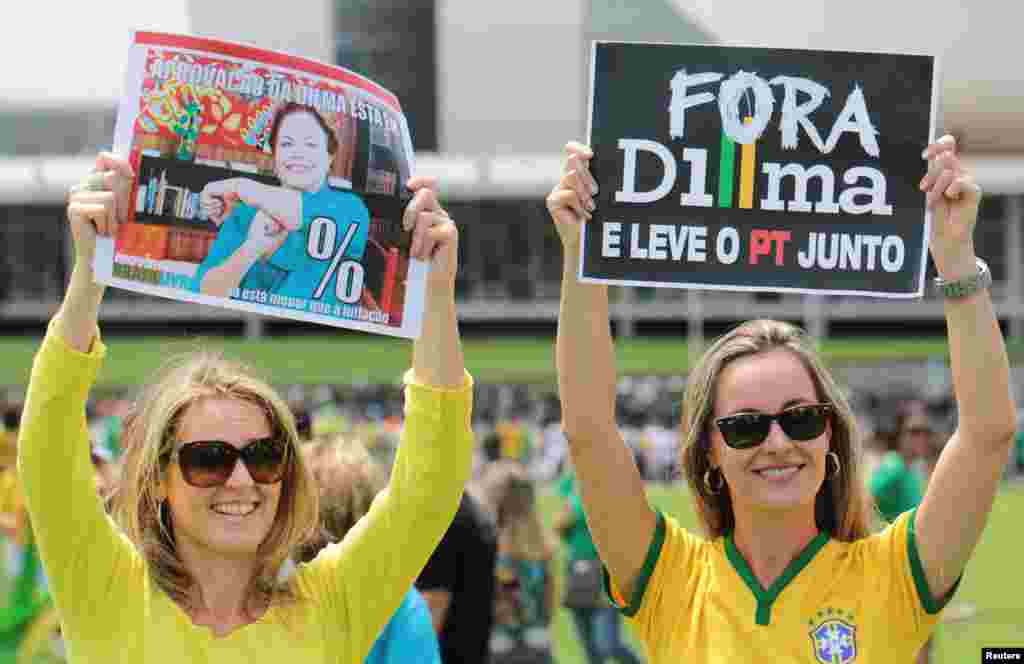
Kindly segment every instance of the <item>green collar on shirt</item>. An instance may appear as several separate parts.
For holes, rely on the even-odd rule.
[[[767,590],[763,588],[734,542],[734,532],[730,531],[725,538],[725,548],[727,556],[736,571],[753,593],[757,602],[756,625],[769,625],[772,604],[790,582],[805,568],[830,538],[829,532],[820,532],[786,568]]]

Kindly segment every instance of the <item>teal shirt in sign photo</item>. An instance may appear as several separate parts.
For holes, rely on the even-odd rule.
[[[325,187],[316,192],[301,192],[303,219],[299,229],[290,233],[282,245],[267,259],[259,259],[243,277],[239,285],[239,291],[253,289],[276,295],[317,301],[327,305],[343,304],[337,297],[337,278],[345,272],[334,260],[353,224],[355,229],[342,258],[361,262],[366,249],[369,227],[369,211],[362,199],[352,192]],[[201,282],[209,271],[221,265],[243,245],[258,209],[240,203],[224,221],[208,254],[198,268],[192,282],[193,292],[201,292]],[[241,299],[240,292],[236,292],[231,299]],[[321,298],[314,295],[322,287]],[[333,246],[326,245],[333,239]]]

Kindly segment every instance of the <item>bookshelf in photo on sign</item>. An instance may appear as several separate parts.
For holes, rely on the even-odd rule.
[[[278,184],[276,179],[271,176],[262,174],[247,164],[233,162],[222,167],[200,162],[185,162],[174,159],[143,154],[139,168],[140,178],[135,204],[136,220],[141,223],[159,224],[197,230],[216,232],[217,228],[205,215],[200,204],[200,194],[204,187],[211,182],[241,176],[272,185]]]

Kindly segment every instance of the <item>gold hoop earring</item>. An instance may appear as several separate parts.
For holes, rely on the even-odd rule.
[[[169,504],[167,499],[160,501],[158,508],[158,520],[160,524],[165,530],[170,531],[172,524],[170,516]]]
[[[835,467],[834,471],[827,475],[831,478],[839,475],[841,471],[841,465],[839,457],[835,452],[829,451],[826,456],[826,469],[828,473],[828,460],[830,459],[834,461]]]
[[[703,477],[704,486],[708,494],[713,495],[719,494],[724,486],[724,477],[719,469],[715,468],[709,468],[705,473]],[[711,475],[712,471],[716,471],[719,481],[716,486],[713,486],[711,479]]]

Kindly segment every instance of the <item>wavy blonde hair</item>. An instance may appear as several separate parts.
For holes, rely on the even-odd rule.
[[[696,502],[698,516],[708,536],[713,538],[727,534],[736,524],[727,483],[718,493],[711,493],[705,485],[704,476],[711,467],[711,430],[719,377],[729,364],[740,358],[782,349],[791,353],[802,363],[812,380],[818,401],[833,405],[829,448],[839,456],[841,472],[826,477],[816,496],[815,511],[817,526],[841,541],[854,541],[870,534],[873,521],[874,504],[863,478],[862,448],[855,416],[847,400],[830,375],[804,332],[791,324],[770,320],[753,320],[739,326],[719,338],[710,346],[690,373],[682,405],[682,421],[681,468]]]
[[[507,458],[488,463],[473,488],[475,494],[496,520],[500,550],[514,557],[531,560],[548,560],[554,549],[552,539],[545,530],[541,522],[536,500],[534,483],[521,463]]]
[[[141,393],[126,422],[123,437],[125,450],[119,487],[113,497],[113,518],[145,558],[153,583],[186,609],[195,609],[198,602],[194,580],[177,553],[171,515],[160,499],[160,483],[166,480],[168,457],[173,450],[182,416],[191,404],[205,398],[234,398],[257,405],[267,415],[273,435],[285,441],[287,453],[286,466],[276,517],[269,533],[259,547],[261,562],[250,586],[247,609],[252,611],[265,602],[286,603],[297,599],[294,588],[277,580],[278,570],[291,551],[315,531],[317,520],[317,490],[298,450],[298,436],[293,415],[286,404],[269,385],[247,366],[227,360],[217,353],[201,351],[173,358]]]
[[[368,512],[375,497],[386,485],[385,472],[372,458],[364,445],[357,441],[339,436],[305,444],[302,452],[319,488],[319,528],[317,534],[298,548],[295,555],[298,562],[309,562],[327,545],[341,541],[352,527]]]

